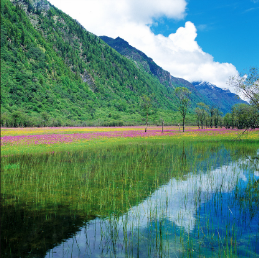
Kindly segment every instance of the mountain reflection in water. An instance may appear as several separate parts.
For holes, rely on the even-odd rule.
[[[257,179],[259,178],[258,171],[251,171],[242,160],[240,160],[206,172],[190,173],[182,180],[173,178],[165,185],[156,190],[152,195],[120,217],[112,216],[104,219],[98,218],[88,222],[76,235],[48,252],[46,257],[139,257],[165,257],[198,256],[202,254],[208,258],[216,253],[223,255],[233,254],[245,257],[259,257],[259,234],[258,230],[259,220]],[[256,186],[253,194],[254,198],[251,202],[243,193],[254,185]]]

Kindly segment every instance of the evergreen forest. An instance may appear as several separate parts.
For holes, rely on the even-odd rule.
[[[107,126],[138,125],[146,123],[145,99],[150,99],[149,124],[160,124],[162,120],[166,125],[181,123],[181,117],[177,107],[177,101],[174,91],[178,85],[163,82],[160,78],[145,70],[140,68],[134,61],[120,54],[101,39],[84,28],[75,20],[58,9],[45,0],[1,0],[1,126],[14,127],[41,126]],[[201,100],[194,91],[191,95],[191,106],[186,117],[186,124],[196,124],[195,106]]]

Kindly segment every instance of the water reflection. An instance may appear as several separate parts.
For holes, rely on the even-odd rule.
[[[258,172],[250,168],[247,161],[240,160],[211,170],[188,173],[182,180],[173,178],[138,205],[130,208],[128,212],[121,216],[110,216],[104,219],[98,218],[88,222],[76,235],[47,253],[46,257],[160,257],[203,256],[207,257],[216,256],[222,257],[229,256],[255,257],[259,256],[259,233],[258,229],[259,221],[258,198]],[[254,192],[249,191],[254,188]]]

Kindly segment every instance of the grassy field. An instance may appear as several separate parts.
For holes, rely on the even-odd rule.
[[[255,157],[259,148],[258,130],[242,131],[244,130],[208,129],[199,130],[195,127],[187,127],[184,133],[177,127],[165,127],[162,133],[160,127],[149,127],[145,134],[145,127],[75,127],[53,128],[1,128],[1,180],[2,210],[4,211],[1,215],[3,238],[6,244],[1,254],[13,257],[36,257],[36,253],[41,255],[73,235],[87,222],[99,217],[104,224],[113,230],[117,230],[118,220],[139,204],[141,208],[146,200],[173,179],[180,186],[186,184],[188,175],[194,180],[192,185],[196,185],[196,181],[203,185],[203,173],[208,173],[212,170],[236,162],[237,167],[224,174],[238,174],[240,160],[246,160],[246,156]],[[136,257],[140,244],[145,251],[147,245],[151,252],[143,257],[165,256],[174,251],[174,245],[179,246],[180,254],[192,257],[190,250],[195,250],[196,254],[201,252],[197,249],[207,244],[208,238],[212,247],[217,249],[220,257],[228,257],[234,253],[236,249],[229,251],[228,246],[236,248],[238,242],[235,238],[237,227],[229,237],[224,229],[220,235],[220,240],[214,239],[214,228],[217,223],[201,222],[195,223],[201,227],[192,239],[189,234],[181,230],[171,228],[172,224],[163,226],[167,221],[157,217],[156,210],[150,209],[147,214],[140,214],[132,220],[132,230],[126,222],[124,238],[120,238],[115,234],[111,234],[108,229],[101,233],[106,237],[117,236],[116,241],[124,241],[123,245],[128,247],[128,251],[132,250],[132,257]],[[257,212],[258,195],[257,182],[251,175],[247,189],[243,192],[243,187],[236,188],[235,196],[240,196],[237,201],[247,208],[240,210],[242,216],[247,212],[246,218]],[[183,207],[192,200],[199,210],[208,208],[199,203],[200,193],[198,188],[191,193],[187,192],[184,196],[181,191],[178,199],[182,197]],[[222,189],[217,173],[208,176],[209,188],[206,198],[211,196],[210,189],[219,184],[215,192],[219,194],[216,204],[222,202],[221,195],[227,189]],[[153,236],[146,245],[145,232],[138,231],[137,222],[147,215],[153,217],[148,228]],[[177,206],[175,196],[163,191],[163,197],[172,197],[172,208]],[[179,224],[183,219],[181,213],[183,208],[179,207]],[[167,214],[168,205],[160,209],[163,214]],[[258,166],[252,162],[249,166],[252,172],[256,170],[251,166]],[[204,216],[197,216],[197,221],[204,221]],[[229,219],[232,213],[226,205]],[[73,248],[69,247],[68,251],[71,256]],[[161,199],[157,198],[157,202],[159,207]],[[225,169],[216,172],[222,174]],[[226,224],[232,227],[232,221]],[[194,240],[199,239],[198,246]],[[232,177],[228,185],[232,185]],[[97,236],[93,241],[99,241]],[[193,176],[197,174],[197,180]],[[249,245],[253,243],[249,239]],[[221,227],[225,227],[224,222]]]
[[[219,128],[199,129],[196,127],[186,127],[186,131],[184,133],[177,127],[164,127],[163,133],[161,127],[149,127],[145,134],[145,126],[137,126],[135,127],[80,127],[28,128],[2,128],[1,133],[1,156],[21,154],[44,153],[67,150],[73,150],[90,147],[103,145],[107,146],[125,143],[141,142],[168,141],[195,141],[199,142],[210,141],[237,141],[241,140],[247,142],[255,143],[259,142],[259,129],[249,130],[244,133],[244,130]]]

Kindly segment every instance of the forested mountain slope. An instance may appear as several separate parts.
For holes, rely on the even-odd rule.
[[[131,46],[128,42],[123,39],[119,37],[115,39],[105,36],[100,36],[100,38],[104,41],[110,46],[121,54],[129,59],[133,60],[137,67],[142,70],[158,78],[160,82],[161,83],[165,85],[170,87],[172,86],[171,77],[170,73],[164,70],[160,67],[150,58],[145,54],[139,50]]]
[[[150,58],[144,54],[144,53],[128,44],[129,43],[119,37],[114,39],[106,36],[99,37],[121,54],[135,62],[136,66],[158,78],[161,83],[168,87],[175,87],[179,86],[188,88],[192,93],[191,97],[192,101],[194,107],[197,102],[203,102],[210,106],[216,107],[225,114],[225,113],[230,112],[233,105],[239,103],[247,103],[239,99],[237,95],[221,89],[221,88],[215,86],[211,87],[197,87],[197,82],[191,83],[184,79],[175,77],[170,75],[170,73],[164,70],[160,67]],[[208,85],[208,83],[203,82],[202,85]]]
[[[2,0],[1,16],[2,22],[1,33],[2,105],[2,125],[12,124],[16,126],[22,123],[26,126],[32,123],[35,125],[43,121],[54,125],[92,123],[109,123],[125,121],[132,123],[140,123],[142,118],[140,104],[142,95],[153,95],[152,102],[154,108],[168,111],[176,110],[171,89],[165,87],[154,77],[137,69],[132,62],[115,51],[96,36],[88,32],[77,22],[44,0],[32,2],[27,0],[11,2],[7,0]]]
[[[214,106],[217,107],[225,114],[231,111],[231,108],[236,104],[248,104],[247,102],[239,98],[236,94],[232,93],[227,89],[222,89],[210,83],[206,82],[192,82],[192,84],[202,95],[207,97],[210,101],[212,103],[214,103]]]
[[[169,72],[164,70],[159,66],[149,57],[141,51],[135,48],[130,45],[126,41],[119,37],[115,39],[105,36],[100,36],[100,38],[106,42],[110,46],[120,53],[122,55],[131,60],[135,63],[136,67],[145,72],[155,77],[159,80],[161,84],[168,88],[173,88],[180,86],[186,87],[192,92],[191,97],[192,104],[192,108],[194,108],[198,102],[204,102],[209,105],[209,101],[206,97],[204,98],[188,81],[188,85],[183,85],[176,80],[177,78],[171,76]]]
[[[151,123],[158,123],[162,118],[167,123],[177,123],[181,120],[175,104],[174,83],[169,83],[171,79],[170,74],[158,66],[151,60],[146,68],[151,67],[150,71],[140,68],[136,63],[120,54],[98,37],[89,32],[76,21],[44,0],[1,0],[1,126],[48,126],[75,125],[107,125],[138,124],[143,123],[145,114],[141,105],[143,95],[151,97],[152,106],[149,117]],[[197,95],[197,90],[193,87],[192,102],[192,107],[204,99],[201,95]],[[194,121],[194,115],[190,114],[189,121]]]

